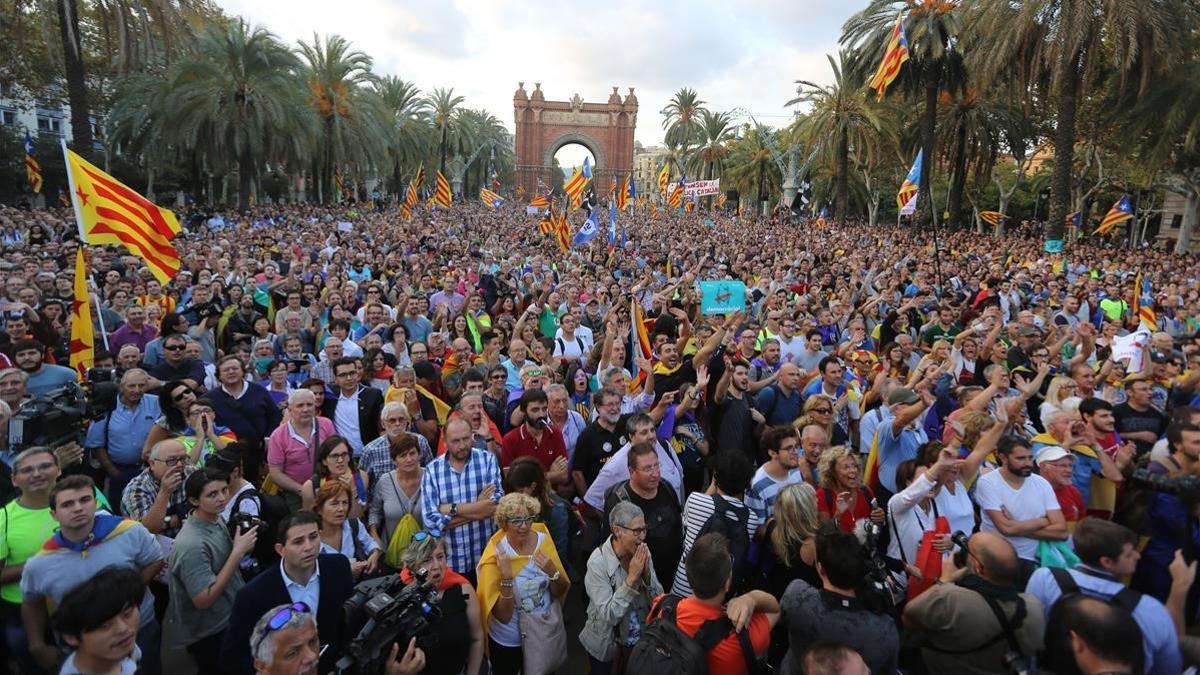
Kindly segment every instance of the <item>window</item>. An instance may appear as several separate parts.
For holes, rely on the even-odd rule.
[[[39,115],[37,119],[38,134],[47,133],[62,136],[62,119]]]
[[[15,109],[7,108],[0,108],[0,124],[5,125],[15,125],[17,121],[17,112]]]

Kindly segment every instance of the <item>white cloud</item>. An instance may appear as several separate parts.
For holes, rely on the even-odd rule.
[[[468,106],[485,108],[512,127],[512,95],[521,80],[529,91],[539,81],[548,99],[566,100],[576,93],[588,101],[604,102],[615,85],[623,96],[633,86],[640,103],[636,138],[645,145],[660,143],[663,133],[659,111],[680,87],[693,87],[713,110],[745,109],[770,126],[786,124],[792,113],[783,106],[794,94],[796,78],[827,82],[832,78],[823,54],[836,51],[842,23],[857,9],[818,0],[765,0],[707,5],[671,0],[652,4],[641,0],[613,0],[600,4],[539,0],[458,0],[437,3],[406,0],[216,0],[223,9],[269,29],[287,41],[310,40],[314,34],[338,33],[375,59],[375,71],[412,80],[425,91],[448,86],[466,97]]]

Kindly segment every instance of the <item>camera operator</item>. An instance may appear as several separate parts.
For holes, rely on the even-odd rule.
[[[1200,542],[1200,528],[1195,524],[1200,509],[1194,501],[1200,494],[1182,495],[1153,490],[1150,495],[1145,520],[1150,538],[1144,548],[1131,583],[1132,587],[1165,602],[1171,587],[1169,567],[1176,551],[1189,545],[1184,541],[1185,533],[1192,539],[1191,546],[1196,547]],[[1185,484],[1195,481],[1200,474],[1200,427],[1190,424],[1175,424],[1166,429],[1170,454],[1161,461],[1151,461],[1146,468],[1150,474],[1170,479],[1178,479]]]
[[[322,657],[320,672],[329,672],[338,658],[344,630],[343,603],[353,594],[354,586],[348,558],[340,555],[319,554],[321,543],[318,516],[309,511],[298,511],[285,516],[277,528],[275,549],[282,559],[279,566],[271,566],[245,584],[236,594],[221,651],[221,672],[244,674],[255,672],[250,651],[252,635],[261,636],[253,625],[269,608],[296,603],[303,603],[313,610],[319,621],[320,644],[328,647]],[[258,672],[297,672],[282,670],[263,670]]]
[[[163,415],[157,395],[145,393],[149,379],[145,371],[135,368],[126,371],[120,379],[117,405],[103,417],[92,423],[88,430],[84,444],[92,453],[108,476],[106,494],[111,504],[120,505],[126,485],[142,471],[142,451],[145,441],[157,419]]]
[[[1044,621],[1042,603],[1033,596],[1020,592],[1019,581],[1020,565],[1015,549],[1007,540],[997,534],[982,532],[969,537],[963,550],[943,562],[941,579],[932,587],[907,604],[903,613],[904,626],[920,631],[923,660],[930,672],[1001,674],[1010,672],[1013,656],[1028,659],[1041,650]],[[965,555],[965,567],[959,567],[957,563]]]
[[[317,672],[322,649],[315,616],[304,602],[280,605],[267,610],[255,624],[249,643],[253,662],[253,672],[263,675],[311,675]],[[393,646],[384,670],[384,675],[417,675],[424,672],[424,655],[412,639],[409,643],[406,652],[400,658],[398,645]]]
[[[842,532],[833,524],[825,523],[817,535],[816,543],[817,569],[823,588],[817,589],[800,579],[791,581],[780,602],[789,638],[789,648],[780,672],[798,672],[802,655],[811,644],[821,641],[836,641],[848,646],[861,654],[873,673],[896,673],[899,644],[899,638],[895,622],[887,615],[875,612],[863,605],[859,591],[867,577],[867,563],[864,550],[855,535]]]
[[[221,671],[220,648],[235,597],[243,582],[239,569],[241,561],[252,549],[257,537],[258,525],[251,525],[232,534],[221,517],[229,497],[228,477],[214,468],[206,467],[195,471],[184,483],[185,492],[194,509],[176,538],[171,557],[168,583],[172,600],[170,604],[172,619],[180,630],[174,632],[175,648],[187,648],[201,673]]]
[[[415,580],[414,572],[425,571],[427,583],[436,589],[441,615],[430,628],[438,640],[424,649],[426,675],[456,675],[464,672],[468,675],[476,675],[480,672],[484,656],[484,638],[477,597],[469,581],[449,568],[445,540],[433,532],[417,532],[403,554],[403,569],[400,576],[407,584]]]

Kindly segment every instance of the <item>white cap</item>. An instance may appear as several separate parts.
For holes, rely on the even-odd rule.
[[[1055,461],[1062,458],[1072,456],[1069,451],[1059,446],[1045,446],[1038,451],[1035,456],[1035,463],[1039,465],[1048,462]]]

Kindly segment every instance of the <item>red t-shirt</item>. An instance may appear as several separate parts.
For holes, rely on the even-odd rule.
[[[847,533],[854,533],[856,521],[869,518],[872,508],[870,502],[874,495],[867,486],[861,486],[856,492],[854,501],[851,507],[844,512],[838,520],[838,525],[840,530]],[[835,517],[837,508],[836,503],[836,494],[825,488],[819,488],[816,492],[817,506],[819,513],[831,519]]]
[[[1083,501],[1081,493],[1074,485],[1067,485],[1065,486],[1054,486],[1054,492],[1066,522],[1071,523],[1076,522],[1086,515],[1086,507]]]
[[[523,456],[533,456],[538,460],[544,471],[548,471],[555,460],[559,457],[567,458],[567,454],[564,439],[560,430],[552,427],[548,427],[542,431],[540,442],[536,441],[526,428],[526,424],[522,425],[508,432],[503,439],[500,459],[502,468],[507,468],[516,459]]]
[[[710,651],[708,656],[709,672],[715,675],[747,675],[746,663],[738,636],[732,632]],[[682,632],[691,637],[698,631],[703,623],[726,616],[724,608],[703,603],[690,597],[680,600],[676,608],[676,624]],[[765,614],[755,613],[747,627],[751,643],[756,654],[764,653],[770,644],[771,627]]]

